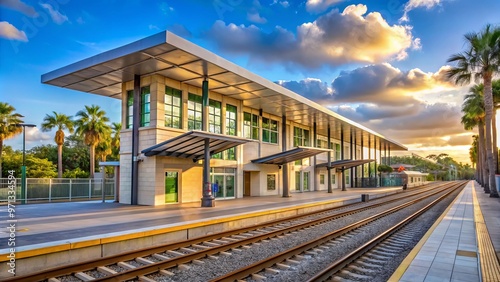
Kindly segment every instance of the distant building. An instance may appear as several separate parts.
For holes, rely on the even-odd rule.
[[[120,155],[120,185],[119,202],[128,204],[159,205],[201,201],[201,206],[214,206],[214,199],[228,199],[253,196],[282,195],[287,198],[291,192],[326,190],[355,186],[363,182],[357,180],[371,177],[365,170],[370,162],[378,162],[392,151],[407,150],[404,146],[329,110],[322,106],[253,73],[169,32],[163,32],[58,69],[42,76],[43,83],[122,100],[122,123]],[[217,192],[212,193],[212,183],[217,183]]]

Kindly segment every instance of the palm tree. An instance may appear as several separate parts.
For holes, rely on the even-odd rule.
[[[478,145],[478,164],[477,168],[478,172],[478,182],[483,186],[486,193],[490,193],[490,187],[488,184],[488,168],[486,164],[485,139],[485,130],[484,126],[485,122],[485,115],[483,93],[483,85],[481,84],[470,87],[469,93],[464,98],[464,102],[462,106],[462,111],[464,114],[461,121],[466,130],[471,130],[476,127],[478,127],[479,140]]]
[[[468,46],[465,52],[452,55],[447,62],[456,62],[457,66],[450,69],[447,74],[448,78],[453,80],[456,84],[461,85],[468,84],[473,80],[478,82],[482,79],[484,86],[485,124],[486,151],[487,153],[487,163],[489,170],[489,177],[490,197],[500,197],[496,189],[495,172],[495,167],[493,154],[492,135],[493,102],[492,89],[492,79],[499,69],[500,53],[500,29],[491,25],[487,25],[480,33],[469,33],[465,35],[466,42]]]
[[[84,139],[85,144],[89,146],[90,150],[90,177],[93,178],[95,170],[95,149],[97,145],[108,133],[109,135],[110,128],[107,123],[109,119],[106,115],[105,111],[96,105],[89,106],[85,105],[85,110],[80,111],[75,115],[79,117],[75,122],[77,134],[82,135]]]
[[[111,124],[112,136],[111,143],[113,154],[112,152],[113,157],[119,158],[120,146],[120,134],[122,126],[122,125],[119,121],[118,123],[114,122]]]
[[[16,124],[24,123],[21,119],[23,116],[15,112],[15,108],[11,105],[7,103],[0,102],[0,179],[2,176],[2,162],[1,162],[3,147],[3,141],[7,139],[11,138],[18,134],[22,132],[22,127],[16,126]]]
[[[70,133],[74,132],[73,124],[74,124],[70,116],[53,112],[53,115],[46,114],[42,124],[41,125],[42,131],[51,131],[54,127],[58,129],[55,135],[54,140],[57,145],[58,149],[58,178],[62,178],[63,173],[62,160],[62,149],[65,139],[65,135],[63,130],[67,129]]]

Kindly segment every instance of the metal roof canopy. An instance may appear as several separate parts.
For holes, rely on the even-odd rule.
[[[364,164],[375,161],[374,159],[354,160],[349,159],[347,160],[341,160],[335,161],[330,163],[330,168],[339,168],[339,170],[343,170],[347,169]],[[328,163],[324,163],[316,165],[316,167],[328,167]]]
[[[99,54],[42,75],[41,80],[44,83],[80,91],[121,99],[123,82],[133,81],[134,75],[144,76],[157,74],[200,88],[205,77],[209,78],[209,90],[230,97],[243,101],[244,106],[263,111],[280,117],[285,115],[288,120],[311,127],[316,122],[318,135],[327,136],[328,124],[331,128],[331,137],[340,140],[341,130],[347,139],[351,133],[355,138],[355,143],[360,146],[362,137],[365,147],[370,139],[372,146],[376,142],[376,148],[388,148],[392,150],[408,150],[405,146],[346,118],[279,85],[261,77],[219,56],[168,31],[164,31],[134,42]]]
[[[194,162],[204,158],[204,148],[205,140],[209,138],[209,145],[210,155],[216,154],[225,150],[248,142],[252,142],[252,140],[242,138],[199,131],[190,131],[173,138],[143,150],[141,151],[146,156],[156,156],[154,155],[193,159]]]
[[[299,147],[275,154],[257,159],[251,161],[254,163],[263,164],[273,164],[281,166],[281,165],[292,162],[298,160],[306,158],[322,153],[326,152],[330,152],[333,150],[327,149],[316,148],[310,147],[305,147],[299,146]]]

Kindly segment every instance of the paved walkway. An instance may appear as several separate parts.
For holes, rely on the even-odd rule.
[[[496,255],[500,250],[500,199],[494,198],[489,198],[489,194],[485,194],[477,182],[470,181],[447,211],[433,226],[417,246],[404,261],[389,281],[414,282],[423,281],[427,282],[438,281],[462,281],[466,282],[483,281],[500,281],[500,266]]]
[[[401,187],[386,187],[384,188],[349,188],[347,192],[334,189],[332,193],[321,191],[298,193],[292,193],[290,198],[284,198],[280,196],[247,197],[230,200],[216,200],[216,206],[212,208],[201,208],[199,202],[195,203],[177,204],[154,207],[150,206],[134,206],[115,203],[111,202],[103,203],[99,201],[84,202],[53,203],[20,205],[16,207],[17,230],[16,245],[24,249],[36,244],[53,243],[85,237],[136,232],[140,230],[151,229],[157,229],[217,218],[219,218],[252,212],[270,210],[316,202],[347,199],[360,199],[362,193],[371,195],[403,192]],[[0,253],[7,248],[9,234],[8,230],[4,229],[0,231]],[[0,215],[7,215],[7,206],[0,206]]]

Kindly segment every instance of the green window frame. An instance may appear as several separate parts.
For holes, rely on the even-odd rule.
[[[140,120],[141,127],[149,126],[150,124],[150,106],[151,100],[150,102],[151,97],[150,90],[150,86],[145,86],[141,88],[141,122]]]
[[[262,142],[274,144],[278,144],[278,121],[263,117],[262,120]]]
[[[191,93],[189,93],[188,96],[188,130],[202,130],[202,97]]]
[[[126,128],[132,128],[133,124],[133,101],[134,91],[132,90],[128,90],[127,93],[127,109],[126,124]]]
[[[212,133],[221,134],[222,132],[222,117],[221,102],[213,100],[209,100],[209,126],[208,131]]]
[[[244,112],[244,120],[243,127],[244,137],[249,139],[258,140],[259,140],[259,119],[258,115],[253,114],[246,112]]]
[[[237,107],[229,104],[226,104],[226,132],[225,130],[226,135],[236,136],[237,134]]]
[[[301,146],[309,146],[309,140],[310,132],[309,130],[298,127],[294,127],[294,147]]]
[[[166,86],[165,89],[164,101],[165,109],[165,127],[178,128],[180,129],[182,126],[182,91],[177,89]]]
[[[341,160],[341,145],[337,143],[335,143],[335,160]]]
[[[325,183],[325,175],[324,174],[320,174],[320,185],[324,185]]]

